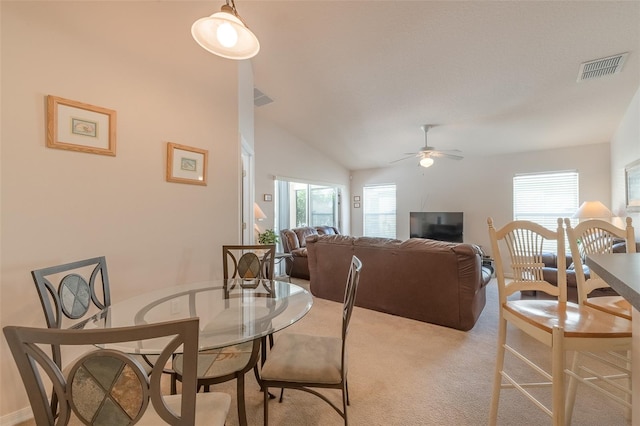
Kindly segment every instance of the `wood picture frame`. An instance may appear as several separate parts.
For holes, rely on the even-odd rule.
[[[170,142],[167,142],[167,149],[166,180],[172,182],[207,186],[207,181],[208,150],[197,148]]]
[[[116,156],[116,111],[106,108],[83,103],[55,96],[47,95],[47,126],[46,147],[60,149],[104,155]]]
[[[625,185],[626,207],[628,212],[640,212],[640,159],[625,166]]]

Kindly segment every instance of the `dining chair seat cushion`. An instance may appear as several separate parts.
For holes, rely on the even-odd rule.
[[[198,354],[197,375],[198,379],[207,379],[225,376],[244,369],[249,362],[252,354],[253,342],[248,342],[220,349],[203,351]],[[180,375],[182,375],[183,367],[183,358],[180,354],[175,356],[172,365],[173,370]]]
[[[342,339],[337,337],[317,336],[293,333],[285,333],[279,337],[267,357],[266,361],[261,370],[261,376],[264,380],[305,383],[314,383],[333,384],[340,383],[342,379],[341,369],[342,345]]]

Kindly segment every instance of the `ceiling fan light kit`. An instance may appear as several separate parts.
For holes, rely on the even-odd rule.
[[[434,161],[431,157],[425,156],[420,160],[420,162],[419,163],[421,167],[427,168],[433,165]]]
[[[240,60],[252,58],[259,52],[260,46],[258,39],[242,20],[237,12],[235,5],[234,0],[227,0],[225,5],[221,6],[221,11],[199,19],[192,25],[191,32],[194,39],[200,46],[209,52],[228,59]]]
[[[419,157],[419,165],[422,167],[427,168],[433,165],[435,161],[434,158],[444,158],[456,160],[460,160],[464,157],[458,154],[461,152],[458,150],[449,150],[447,151],[437,150],[433,147],[428,145],[427,140],[427,133],[433,125],[422,125],[421,128],[424,132],[425,136],[425,145],[416,153],[407,153],[408,157],[402,158],[398,160],[390,161],[393,163],[414,157]]]

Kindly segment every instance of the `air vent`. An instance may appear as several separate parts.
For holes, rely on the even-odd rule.
[[[577,82],[601,77],[609,75],[615,74],[621,71],[626,58],[628,56],[628,52],[587,62],[581,64],[579,71]]]
[[[254,87],[254,106],[258,107],[266,105],[273,102],[274,101],[258,89]]]

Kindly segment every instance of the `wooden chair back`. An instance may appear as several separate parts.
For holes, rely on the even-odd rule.
[[[552,296],[556,296],[560,302],[566,302],[567,298],[566,277],[565,242],[565,236],[561,218],[558,219],[557,229],[553,231],[531,221],[520,220],[511,222],[499,229],[495,229],[492,218],[488,218],[489,232],[496,269],[496,274],[499,291],[499,297],[501,306],[507,301],[507,297],[518,291],[541,291]],[[549,241],[551,241],[558,254],[558,270],[557,287],[543,279],[543,253],[549,250]],[[505,275],[508,270],[510,279]]]
[[[583,303],[591,292],[596,289],[610,287],[607,283],[593,271],[589,271],[589,280],[585,275],[585,266],[586,256],[593,254],[605,254],[614,252],[614,246],[621,241],[626,242],[626,252],[635,253],[636,249],[634,230],[631,217],[627,217],[625,229],[620,228],[605,220],[594,219],[582,221],[572,228],[570,219],[566,218],[564,220],[576,276],[579,303]]]

